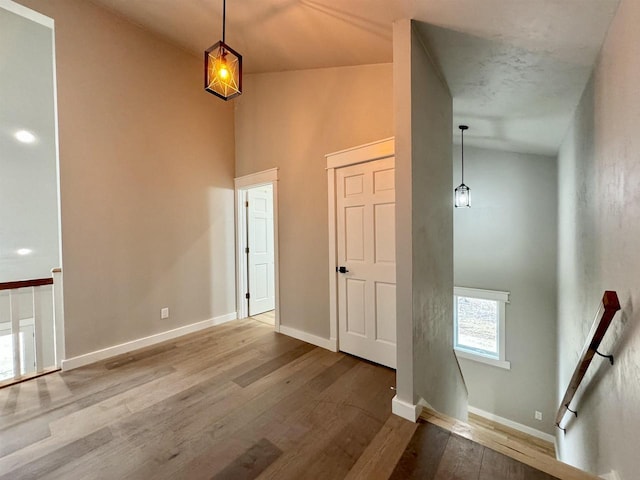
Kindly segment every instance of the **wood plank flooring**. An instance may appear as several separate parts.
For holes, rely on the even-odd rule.
[[[416,432],[395,468],[391,476],[391,480],[403,480],[409,478],[417,478],[425,480],[447,480],[451,479],[468,480],[558,480],[558,479],[472,441],[451,433],[447,430],[422,420]]]
[[[498,423],[470,412],[468,415],[468,423],[474,427],[502,436],[507,440],[523,442],[532,448],[549,457],[555,460],[556,456],[554,444],[533,436]]]
[[[256,320],[269,325],[274,326],[275,324],[275,310],[271,310],[266,312],[259,314],[251,316],[252,319]]]
[[[597,480],[600,478],[572,466],[558,461],[539,449],[539,446],[523,440],[514,436],[505,435],[501,432],[497,432],[487,428],[479,428],[471,424],[460,421],[434,411],[425,407],[421,415],[421,420],[444,429],[460,437],[483,446],[494,452],[504,455],[536,470],[536,475],[540,476],[543,472],[552,477],[564,480]],[[495,479],[512,478],[508,476],[502,477],[496,476]],[[521,480],[521,477],[516,475],[514,478]]]
[[[0,479],[184,479],[340,478],[374,466],[378,456],[369,449],[384,450],[388,438],[394,438],[386,453],[388,476],[417,427],[390,415],[396,372],[340,353],[334,353],[273,332],[273,327],[251,320],[233,322],[156,346],[68,372],[59,372],[0,390]]]
[[[59,372],[0,390],[0,480],[43,479],[212,479],[219,480],[258,479],[403,479],[418,478],[486,480],[544,478],[502,476],[498,454],[428,423],[414,424],[390,414],[395,382],[395,371],[340,353],[334,353],[274,332],[273,327],[250,319],[228,323],[159,345],[67,372]]]

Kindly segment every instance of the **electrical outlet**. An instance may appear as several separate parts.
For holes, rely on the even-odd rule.
[[[169,318],[169,308],[167,307],[165,307],[161,309],[161,319],[165,319]]]
[[[543,418],[542,412],[536,410],[534,416],[536,420],[541,421]]]

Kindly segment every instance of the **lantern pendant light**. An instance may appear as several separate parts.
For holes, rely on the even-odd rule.
[[[225,101],[238,96],[242,93],[242,56],[225,43],[226,11],[226,0],[223,0],[223,13],[222,40],[213,45],[204,52],[204,76],[205,90],[221,98]]]
[[[464,184],[464,131],[468,129],[469,127],[465,125],[460,125],[459,128],[461,131],[461,161],[462,159],[461,172],[462,176],[461,180],[461,184],[456,188],[454,193],[455,197],[455,207],[460,208],[470,208],[470,188]]]

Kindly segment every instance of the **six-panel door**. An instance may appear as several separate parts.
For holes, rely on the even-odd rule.
[[[396,364],[396,335],[395,236],[395,189],[394,158],[388,158],[336,169],[336,226],[338,265],[346,267],[347,273],[338,273],[338,304],[339,348],[343,351],[394,368]]]

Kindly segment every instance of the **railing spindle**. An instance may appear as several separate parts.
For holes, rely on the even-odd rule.
[[[12,362],[13,378],[0,380],[0,387],[2,387],[30,379],[59,369],[60,359],[64,354],[64,341],[62,337],[63,326],[62,311],[62,270],[57,268],[52,271],[52,276],[61,283],[58,287],[54,286],[54,278],[41,278],[0,283],[0,291],[8,291],[11,341],[13,349]],[[54,335],[52,348],[54,355],[52,365],[45,365],[45,353],[43,336],[44,307],[45,295],[42,291],[42,286],[52,285],[51,294],[52,319],[53,324],[51,330]],[[26,294],[26,288],[30,292],[33,317],[33,338],[26,338],[24,332],[21,339],[20,308],[20,296]],[[25,356],[21,348],[21,342],[25,347]],[[27,360],[32,361],[35,365],[27,365]]]
[[[21,375],[21,361],[20,340],[19,301],[18,294],[14,291],[9,291],[10,310],[11,332],[13,347],[13,369],[14,377],[17,377]]]
[[[41,288],[32,287],[33,315],[34,328],[35,346],[35,368],[36,372],[41,372],[44,366],[43,347],[42,314],[42,301]]]

